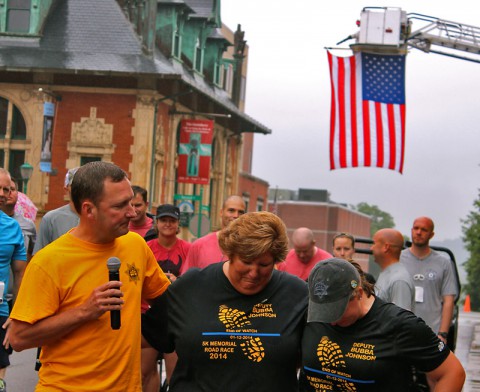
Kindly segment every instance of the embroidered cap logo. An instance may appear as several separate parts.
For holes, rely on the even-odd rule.
[[[318,281],[320,282],[316,282],[314,286],[314,295],[320,298],[320,299],[328,295],[328,290],[329,286],[325,283],[322,281]]]

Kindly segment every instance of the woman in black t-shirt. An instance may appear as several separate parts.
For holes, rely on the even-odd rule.
[[[424,322],[412,313],[375,297],[372,288],[350,262],[342,259],[332,258],[316,265],[311,271],[308,282],[309,294],[309,302],[307,323],[302,340],[302,365],[301,380],[302,390],[311,392],[336,391],[403,392],[411,390],[411,367],[414,366],[418,369],[426,372],[429,379],[438,391],[460,392],[465,379],[465,373],[458,359]]]
[[[169,288],[167,293],[168,311],[168,328],[166,353],[175,350],[178,360],[171,379],[170,392],[208,391],[235,392],[253,391],[258,392],[298,392],[297,368],[299,364],[301,335],[304,328],[308,297],[306,283],[294,276],[275,269],[275,264],[285,259],[288,248],[288,239],[285,226],[279,217],[269,212],[255,212],[242,215],[219,233],[219,245],[229,261],[212,264],[203,269],[191,269],[179,277]],[[148,342],[154,346],[156,329],[151,327],[151,315],[147,312],[142,325],[142,332]]]

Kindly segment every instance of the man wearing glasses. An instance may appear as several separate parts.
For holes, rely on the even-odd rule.
[[[36,239],[36,228],[35,223],[31,220],[25,217],[22,212],[14,210],[18,200],[18,182],[15,178],[11,177],[10,193],[5,203],[0,208],[5,214],[14,219],[18,222],[22,231],[24,238],[24,244],[27,254],[27,262],[31,259]]]
[[[11,192],[11,177],[7,170],[0,168],[0,231],[2,238],[0,245],[0,326],[0,338],[2,343],[0,346],[0,392],[6,392],[6,384],[4,380],[6,372],[6,368],[10,365],[9,358],[11,351],[8,341],[4,344],[6,331],[9,325],[9,308],[6,295],[10,276],[10,268],[12,269],[14,281],[14,297],[17,293],[27,264],[26,254],[23,236],[20,226],[17,221],[5,214],[1,209],[4,207]]]

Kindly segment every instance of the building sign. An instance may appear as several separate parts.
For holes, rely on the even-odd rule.
[[[40,164],[40,171],[50,173],[51,171],[51,152],[53,136],[53,122],[55,111],[55,104],[50,102],[44,102],[44,118],[43,127],[42,146]]]
[[[194,214],[194,207],[193,205],[190,201],[186,200],[182,200],[178,205],[178,207],[180,211],[180,226],[183,227],[188,227],[191,218]]]
[[[213,134],[213,128],[214,124],[213,120],[182,120],[181,125],[179,145],[179,162],[177,176],[177,181],[181,183],[208,184],[210,171],[211,149]]]

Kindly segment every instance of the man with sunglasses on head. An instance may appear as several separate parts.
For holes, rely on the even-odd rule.
[[[411,231],[412,246],[402,251],[400,261],[404,264],[414,281],[415,289],[415,314],[423,319],[445,344],[446,342],[453,315],[454,303],[455,298],[458,294],[458,289],[450,260],[429,247],[429,243],[434,234],[434,224],[431,218],[425,217],[415,218]]]
[[[16,220],[19,224],[23,234],[24,239],[24,243],[27,254],[27,262],[31,259],[33,253],[33,249],[35,245],[36,237],[36,228],[35,223],[31,220],[25,217],[20,211],[16,211],[15,207],[18,201],[18,181],[13,177],[11,177],[10,188],[10,194],[7,199],[4,205],[0,205],[0,209],[6,214],[10,217]]]
[[[415,314],[424,320],[427,325],[434,331],[442,342],[446,344],[453,315],[455,298],[458,294],[458,289],[450,260],[429,247],[429,243],[434,234],[434,221],[427,217],[419,217],[414,220],[411,232],[412,246],[402,251],[400,261],[407,269],[414,282],[415,290]],[[424,373],[414,368],[414,378],[419,390],[433,390],[433,383]]]

